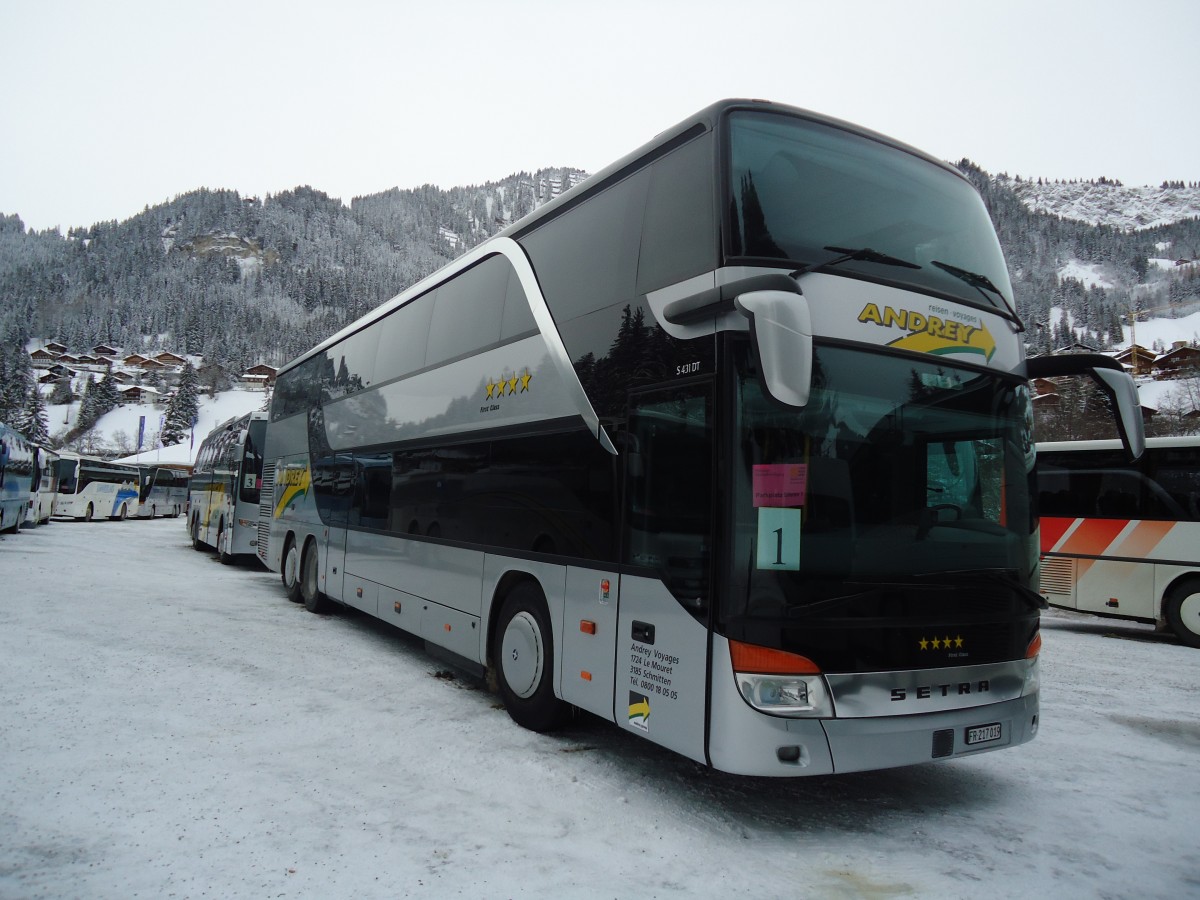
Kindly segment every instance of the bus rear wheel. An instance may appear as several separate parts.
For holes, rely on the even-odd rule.
[[[318,579],[318,554],[316,546],[310,543],[306,548],[302,558],[300,574],[300,586],[302,598],[305,606],[309,611],[318,614],[324,614],[330,612],[330,602],[327,596],[320,591]]]
[[[281,569],[281,579],[286,591],[287,599],[294,603],[302,603],[304,598],[301,593],[300,578],[300,552],[294,540],[289,539],[284,552]]]
[[[553,694],[553,640],[547,604],[539,587],[529,582],[523,582],[515,587],[504,600],[493,638],[492,659],[500,692],[510,717],[521,726],[537,732],[550,731],[562,726],[569,717],[570,707]]]
[[[1165,601],[1165,616],[1169,625],[1182,642],[1191,647],[1200,648],[1200,580],[1189,580],[1174,586],[1168,594]]]

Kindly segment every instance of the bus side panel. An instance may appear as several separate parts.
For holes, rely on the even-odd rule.
[[[620,598],[616,644],[615,698],[616,719],[618,726],[700,762],[705,762],[705,706],[708,633],[706,628],[683,609],[659,579],[622,575],[620,583]]]
[[[617,573],[570,567],[567,571],[567,581],[564,602],[562,637],[558,657],[561,681],[560,698],[610,721],[615,721],[614,704],[615,672],[614,647],[617,631],[618,597],[619,578]]]
[[[1154,564],[1140,562],[1078,559],[1076,563],[1076,589],[1077,609],[1081,611],[1122,615],[1140,618],[1155,618],[1154,587]]]

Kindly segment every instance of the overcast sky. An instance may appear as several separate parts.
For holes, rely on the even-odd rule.
[[[229,188],[256,197],[306,184],[345,200],[399,186],[476,184],[547,166],[574,166],[594,172],[710,102],[726,97],[766,98],[847,119],[954,161],[967,156],[991,172],[1060,178],[1116,177],[1128,185],[1200,180],[1200,118],[1194,106],[1200,71],[1198,0],[851,1],[847,0],[606,0],[589,4],[535,0],[422,2],[203,0],[193,3],[53,0],[0,0],[0,213],[18,213],[29,228],[68,227],[130,216],[194,188]]]

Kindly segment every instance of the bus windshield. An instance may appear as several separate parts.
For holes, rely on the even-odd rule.
[[[737,364],[734,505],[733,588],[723,599],[725,619],[883,615],[875,587],[921,586],[917,594],[932,595],[931,587],[968,584],[965,590],[946,598],[945,612],[980,595],[979,580],[1013,584],[1012,611],[1027,603],[1036,559],[1036,519],[1030,501],[1034,456],[1028,388],[1023,382],[925,360],[821,346],[815,358],[813,396],[805,409],[787,408],[764,397],[748,351]],[[907,614],[897,605],[890,614]]]
[[[730,116],[729,161],[730,256],[781,261],[785,265],[808,269],[833,263],[837,270],[938,294],[1011,314],[1013,294],[1002,251],[982,199],[968,182],[951,171],[912,153],[899,152],[892,146],[815,121],[774,114],[735,112]]]

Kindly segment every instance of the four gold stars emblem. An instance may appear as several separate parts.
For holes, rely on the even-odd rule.
[[[922,636],[918,641],[919,649],[923,651],[930,649],[930,647],[935,650],[944,649],[948,650],[953,649],[960,649],[964,647],[964,640],[959,634],[952,638],[950,636],[938,637],[935,635],[931,640]]]
[[[506,379],[502,377],[494,382],[490,381],[486,384],[486,399],[498,399],[505,396],[509,396],[530,391],[531,373],[527,370],[522,374],[514,374]]]

